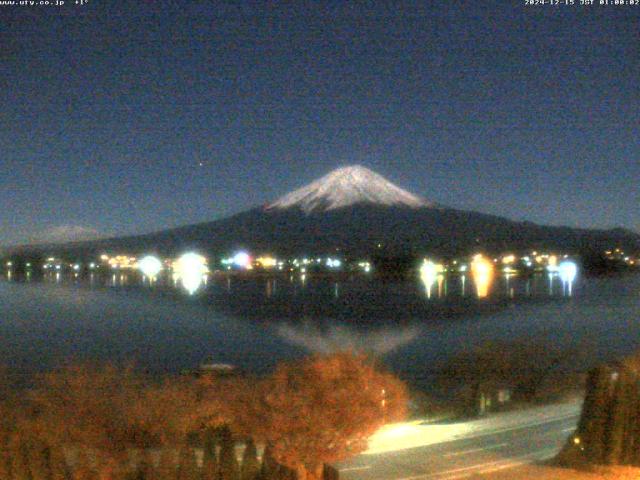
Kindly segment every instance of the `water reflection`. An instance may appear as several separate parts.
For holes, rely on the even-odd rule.
[[[510,280],[516,275],[512,273],[506,273],[504,274],[505,284],[505,291],[506,295],[510,298],[514,298],[515,294],[515,290]]]
[[[436,309],[438,304],[447,305],[460,302],[466,305],[475,298],[491,298],[497,301],[501,299],[534,298],[544,296],[573,296],[575,289],[575,274],[570,271],[562,277],[559,269],[530,275],[509,273],[494,270],[493,262],[484,258],[477,258],[469,269],[473,289],[469,291],[469,274],[440,271],[438,264],[432,264],[421,270],[420,289],[416,293],[415,286],[407,282],[394,282],[390,283],[356,277],[318,275],[314,272],[273,275],[219,272],[209,275],[206,263],[189,261],[175,267],[174,271],[162,271],[155,278],[147,276],[136,270],[126,271],[91,272],[57,271],[45,272],[43,276],[19,275],[5,271],[1,274],[6,280],[26,282],[32,279],[61,284],[76,284],[91,287],[131,288],[142,287],[157,289],[175,288],[193,294],[206,291],[208,296],[218,297],[224,295],[233,303],[235,298],[253,298],[270,300],[273,305],[278,305],[301,301],[308,306],[328,304],[338,308],[354,301],[354,294],[359,301],[368,298],[367,302],[382,302],[380,308],[387,311],[396,308],[419,311]],[[425,304],[424,298],[441,300],[436,303]],[[499,288],[493,288],[494,281],[498,282]]]
[[[158,275],[162,269],[162,264],[161,260],[157,257],[149,255],[141,259],[138,264],[138,268],[149,281],[150,285],[154,283]]]
[[[577,274],[577,265],[572,261],[563,261],[558,268],[560,278],[562,282],[563,288],[563,295],[572,296],[572,285]]]
[[[443,290],[443,283],[445,286],[445,290],[446,290],[446,281],[443,274],[439,274],[437,278],[438,292],[438,298],[442,298],[444,293],[445,297],[446,295],[446,291],[444,291]]]
[[[555,298],[548,299],[549,274],[519,275],[508,278],[517,300],[506,300],[503,284],[489,292],[495,301],[475,300],[475,287],[462,298],[467,281],[459,274],[446,274],[441,287],[446,301],[426,302],[424,289],[413,282],[381,282],[320,277],[309,271],[306,291],[302,291],[298,275],[290,285],[285,274],[271,279],[271,297],[267,298],[266,277],[224,274],[211,276],[208,289],[198,302],[184,301],[183,296],[173,291],[170,273],[162,274],[152,288],[142,288],[142,277],[137,272],[95,272],[95,288],[90,287],[91,278],[88,272],[75,284],[72,272],[63,269],[60,275],[52,269],[39,283],[36,271],[31,285],[20,285],[24,278],[13,272],[12,282],[0,281],[0,364],[24,365],[34,369],[47,368],[68,357],[102,360],[137,360],[142,367],[174,371],[195,366],[209,355],[251,371],[272,367],[278,361],[299,358],[302,348],[319,353],[348,347],[385,355],[384,362],[408,380],[423,378],[426,369],[452,354],[492,339],[548,336],[555,345],[571,345],[590,336],[597,342],[594,360],[609,352],[615,355],[638,348],[640,325],[636,320],[640,311],[640,276],[584,279],[573,285],[573,293],[581,293],[574,301],[562,300],[559,275],[551,277]],[[246,308],[227,313],[224,306],[234,302]],[[129,278],[127,287],[119,287],[120,274]],[[115,273],[116,291],[109,287]],[[333,298],[337,283],[340,299]],[[0,275],[7,281],[6,269]],[[518,303],[525,294],[532,296]]]
[[[208,272],[207,261],[205,257],[196,253],[186,253],[179,258],[174,264],[173,268],[174,274],[174,284],[180,282],[185,290],[192,295],[202,287],[206,282],[206,276]]]
[[[478,298],[483,298],[488,296],[494,275],[494,266],[492,262],[480,254],[474,257],[471,263],[471,268],[473,280],[475,284]]]
[[[265,285],[266,295],[267,298],[271,298],[276,292],[276,288],[277,284],[275,279],[268,279]],[[228,284],[230,288],[230,284],[228,283]]]
[[[420,268],[420,277],[425,289],[426,295],[430,300],[433,285],[438,281],[438,296],[442,297],[442,283],[444,268],[443,264],[437,264],[429,260],[425,259]]]
[[[337,351],[350,350],[381,355],[388,353],[412,342],[418,337],[422,329],[416,325],[398,326],[387,326],[374,329],[359,329],[346,324],[331,324],[323,326],[308,320],[300,324],[283,323],[276,327],[277,334],[286,341],[302,347],[313,353],[329,353]]]

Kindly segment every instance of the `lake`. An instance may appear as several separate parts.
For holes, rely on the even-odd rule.
[[[568,347],[589,344],[589,355],[577,368],[640,348],[640,276],[632,275],[602,278],[578,278],[569,297],[557,278],[550,283],[547,274],[525,277],[497,278],[488,297],[478,299],[471,284],[462,285],[461,277],[451,277],[432,288],[430,299],[420,281],[383,282],[376,279],[316,277],[245,278],[215,275],[195,295],[188,295],[166,278],[152,286],[133,275],[76,278],[72,275],[21,283],[4,277],[0,283],[0,363],[23,372],[46,370],[68,361],[100,360],[131,361],[154,372],[172,372],[195,368],[204,361],[231,363],[249,372],[264,373],[281,360],[294,359],[311,352],[324,352],[346,348],[364,349],[380,356],[384,363],[406,380],[419,384],[440,362],[459,351],[493,340],[531,339]]]

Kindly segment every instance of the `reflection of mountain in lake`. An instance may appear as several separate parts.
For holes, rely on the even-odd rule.
[[[539,278],[512,280],[509,288],[514,290],[514,298],[506,295],[502,284],[496,281],[496,286],[487,298],[479,299],[472,291],[473,284],[467,285],[467,294],[463,296],[460,278],[445,279],[442,283],[441,294],[434,288],[432,298],[428,298],[419,282],[382,282],[357,279],[335,282],[329,279],[310,276],[304,284],[299,279],[265,282],[236,279],[226,281],[214,280],[200,298],[219,311],[234,317],[262,321],[287,321],[294,323],[307,319],[315,321],[330,319],[349,325],[394,325],[416,321],[434,323],[452,320],[470,315],[490,314],[503,309],[513,303],[532,303],[548,300],[549,293],[544,275]]]
[[[415,325],[411,325],[392,327],[387,326],[376,329],[366,330],[357,329],[344,324],[333,324],[322,326],[308,321],[299,324],[283,323],[276,327],[277,334],[288,342],[301,346],[314,353],[329,353],[337,351],[348,350],[377,354],[386,354],[402,346],[410,343],[417,338],[422,329]]]

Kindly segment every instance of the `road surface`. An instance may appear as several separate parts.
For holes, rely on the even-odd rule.
[[[580,410],[580,401],[572,402],[495,415],[489,418],[459,423],[427,425],[414,422],[387,427],[372,438],[368,451],[350,461],[338,465],[342,480],[446,480],[461,479],[551,458],[557,453],[575,429]]]

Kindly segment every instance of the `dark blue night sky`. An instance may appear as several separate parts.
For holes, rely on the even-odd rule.
[[[242,7],[215,2],[131,2],[92,0],[86,7],[0,7],[0,245],[26,241],[62,225],[79,226],[106,234],[129,234],[215,219],[271,200],[342,165],[361,163],[410,191],[446,205],[543,223],[590,227],[620,226],[640,230],[640,6],[524,6],[524,0],[407,3],[375,2],[244,3]]]

